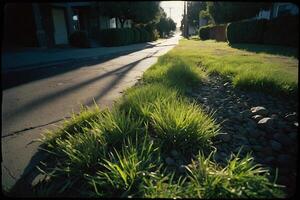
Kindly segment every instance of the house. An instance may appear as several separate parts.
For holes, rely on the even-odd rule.
[[[61,46],[68,45],[69,41],[68,42],[69,35],[78,30],[86,31],[91,38],[95,37],[98,30],[103,29],[121,27],[120,22],[114,18],[103,16],[98,12],[97,6],[100,2],[64,2],[62,3],[6,3],[4,11],[4,38],[3,45],[7,47],[47,47]],[[127,21],[124,27],[131,27],[131,22]]]
[[[283,15],[299,15],[299,9],[297,5],[296,4],[283,2],[284,3],[273,3],[273,4],[270,9],[266,10],[261,10],[256,17],[252,18],[255,19],[269,19],[267,20],[273,19],[279,17]]]

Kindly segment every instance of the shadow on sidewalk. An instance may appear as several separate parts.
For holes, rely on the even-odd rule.
[[[48,78],[57,75],[65,73],[84,66],[85,67],[96,65],[114,58],[136,52],[145,49],[155,47],[164,42],[156,44],[144,44],[131,50],[127,50],[122,52],[113,53],[108,55],[97,56],[99,57],[88,58],[76,59],[77,58],[62,61],[51,64],[51,62],[47,63],[41,63],[36,65],[36,67],[32,66],[26,66],[33,69],[24,68],[17,71],[12,70],[8,71],[1,70],[2,86],[2,90],[8,89],[16,86],[31,82],[38,80]],[[169,45],[164,45],[167,46]]]
[[[37,194],[34,190],[32,185],[33,183],[38,184],[39,180],[42,180],[43,177],[36,167],[37,166],[41,166],[41,162],[47,163],[46,169],[48,169],[55,166],[56,163],[51,159],[49,159],[51,155],[41,149],[45,148],[43,144],[38,147],[39,148],[38,152],[33,155],[29,163],[26,167],[21,177],[10,190],[9,192],[5,192],[4,194],[11,197],[35,197],[40,194]],[[34,109],[38,106],[52,100],[53,99],[74,91],[79,88],[89,84],[102,78],[115,73],[121,74],[117,76],[110,82],[110,84],[105,87],[104,90],[99,93],[96,99],[99,99],[105,95],[108,91],[122,80],[129,71],[130,71],[142,61],[150,57],[158,52],[160,50],[157,50],[150,55],[141,59],[118,68],[112,71],[106,73],[100,76],[94,78],[73,86],[54,94],[50,94],[42,99],[38,99],[23,107],[27,110],[30,109]],[[22,108],[15,113],[26,112]],[[88,105],[92,105],[94,102],[88,102]]]

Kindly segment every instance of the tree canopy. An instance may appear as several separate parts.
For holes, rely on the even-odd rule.
[[[200,1],[190,1],[187,3],[187,7],[188,13],[187,11],[188,23],[191,25],[197,27],[199,24],[199,14],[202,10],[206,10],[206,2]]]
[[[126,20],[131,20],[135,23],[141,23],[145,24],[152,21],[153,20],[157,20],[157,16],[159,12],[159,2],[157,1],[140,1],[135,2],[127,1],[107,1],[103,2],[99,2],[99,10],[102,14],[113,18],[113,17],[117,18],[120,21],[122,28]]]
[[[237,21],[254,17],[258,14],[261,9],[266,9],[270,7],[272,3],[252,2],[207,2],[207,9],[209,13],[213,19],[216,24],[228,23],[229,22]]]
[[[171,31],[175,31],[176,29],[176,24],[171,18],[167,17],[165,16],[167,16],[163,9],[161,7],[160,9],[160,17],[159,21],[156,25],[156,27],[161,37],[164,35],[169,35]]]

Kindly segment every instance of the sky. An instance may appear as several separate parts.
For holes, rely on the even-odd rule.
[[[184,10],[183,11],[184,5],[184,1],[161,1],[160,5],[164,10],[167,14],[167,18],[168,16],[169,18],[171,13],[171,18],[176,22],[176,26],[179,27],[180,27],[182,17]]]

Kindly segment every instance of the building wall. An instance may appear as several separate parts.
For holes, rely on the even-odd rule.
[[[32,8],[31,4],[27,3],[7,3],[4,8],[4,28],[3,26],[4,39],[3,44],[10,46],[17,46],[32,47],[37,46],[37,42],[35,24]]]

